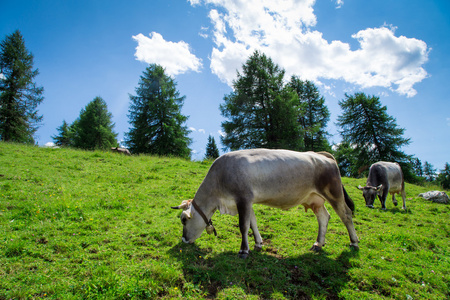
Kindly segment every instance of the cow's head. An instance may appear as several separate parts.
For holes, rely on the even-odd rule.
[[[196,239],[200,237],[202,233],[205,228],[205,222],[202,217],[198,212],[193,209],[192,203],[192,199],[190,200],[183,200],[179,206],[172,207],[170,208],[177,209],[183,209],[180,218],[183,225],[183,230],[182,241],[186,243],[193,243]]]
[[[372,208],[373,208],[373,204],[375,200],[377,195],[381,192],[382,186],[382,185],[377,186],[377,187],[368,186],[362,187],[360,184],[357,188],[363,191],[363,196],[365,200],[366,204],[367,207]]]

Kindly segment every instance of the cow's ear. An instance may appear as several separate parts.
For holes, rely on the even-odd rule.
[[[364,190],[364,189],[360,184],[358,187],[359,190]]]
[[[181,204],[179,206],[171,207],[173,209],[181,209],[185,210],[189,208],[192,201],[192,199],[188,200],[183,200]]]

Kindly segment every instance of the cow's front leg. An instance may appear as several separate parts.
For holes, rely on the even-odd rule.
[[[315,214],[317,218],[319,227],[318,232],[318,236],[316,241],[310,250],[316,251],[320,251],[321,249],[325,244],[325,234],[326,236],[328,222],[330,218],[330,215],[324,205],[321,206],[313,208]]]
[[[237,203],[238,212],[239,216],[239,226],[242,237],[241,248],[239,252],[239,257],[242,258],[247,258],[249,253],[248,236],[248,232],[250,227],[251,219],[251,210],[252,212],[251,201],[248,205],[245,201],[241,201],[243,202]]]
[[[253,232],[255,241],[255,248],[254,246],[255,251],[260,251],[262,248],[262,238],[257,227],[256,217],[254,212],[253,208],[251,208],[250,217],[250,226]]]
[[[386,210],[385,201],[386,203],[387,194],[383,194],[382,196],[379,196],[381,204],[383,210]]]

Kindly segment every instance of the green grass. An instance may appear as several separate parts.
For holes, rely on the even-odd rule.
[[[210,166],[210,162],[192,162],[180,159],[145,156],[128,157],[111,153],[31,147],[0,142],[0,299],[238,299],[445,299],[450,297],[450,206],[426,201],[416,195],[431,189],[407,184],[407,212],[387,201],[387,211],[382,211],[378,200],[375,210],[366,208],[357,184],[365,185],[364,179],[342,179],[357,208],[354,223],[361,242],[359,253],[348,248],[349,240],[345,227],[328,204],[327,208],[332,216],[328,227],[327,244],[321,253],[309,252],[317,234],[317,220],[311,211],[305,213],[303,207],[283,211],[262,206],[254,206],[264,245],[262,252],[252,252],[247,260],[240,260],[237,254],[241,241],[237,218],[217,213],[212,217],[219,236],[205,234],[192,245],[181,244],[180,212],[169,208],[193,197]]]

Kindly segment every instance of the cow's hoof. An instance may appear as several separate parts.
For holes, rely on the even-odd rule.
[[[359,246],[357,245],[350,245],[351,250],[358,251],[359,251]]]
[[[313,245],[310,249],[311,251],[318,252],[322,250],[322,247],[321,247],[317,245]]]
[[[255,244],[254,251],[260,252],[262,249],[262,245],[256,245]]]
[[[242,259],[246,259],[248,256],[248,252],[246,252],[240,251],[238,255],[238,257]]]

